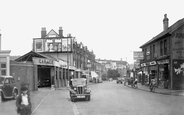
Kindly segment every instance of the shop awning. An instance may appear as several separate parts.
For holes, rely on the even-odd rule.
[[[91,71],[91,77],[93,78],[97,78],[98,76],[98,75],[95,71]]]

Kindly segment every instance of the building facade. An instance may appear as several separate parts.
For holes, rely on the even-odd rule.
[[[155,78],[157,80],[157,84],[161,87],[171,89],[184,89],[184,71],[183,73],[184,57],[184,19],[179,20],[175,23],[169,27],[169,19],[167,18],[167,14],[164,15],[163,24],[163,31],[141,46],[139,47],[142,49],[143,55],[143,59],[140,64],[141,65],[141,69],[143,73],[142,80],[143,83],[149,83],[151,79],[151,78]]]

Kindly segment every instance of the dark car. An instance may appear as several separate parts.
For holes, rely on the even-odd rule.
[[[90,101],[91,93],[90,87],[89,89],[87,86],[87,79],[83,78],[74,78],[73,80],[72,78],[69,84],[70,85],[70,89],[69,87],[71,101],[75,102],[77,98],[84,98],[88,101]]]
[[[117,78],[116,84],[117,82],[117,84],[120,83],[122,84],[123,83],[123,79],[121,78]]]
[[[18,90],[16,86],[15,87],[15,82],[13,76],[0,76],[0,92],[1,100],[4,101],[6,99],[16,99],[16,98],[18,95]]]

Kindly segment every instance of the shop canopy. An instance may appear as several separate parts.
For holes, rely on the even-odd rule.
[[[93,78],[97,78],[98,76],[98,75],[95,71],[91,71],[91,77]]]

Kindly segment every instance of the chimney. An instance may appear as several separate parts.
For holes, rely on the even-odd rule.
[[[45,27],[43,27],[41,31],[41,38],[45,38],[46,36],[46,34],[47,32]]]
[[[72,37],[70,33],[66,36],[68,37]]]
[[[59,27],[59,36],[62,37],[63,37],[63,32],[62,27]]]
[[[169,25],[169,19],[167,18],[167,14],[164,15],[163,24],[163,31],[167,30]]]

